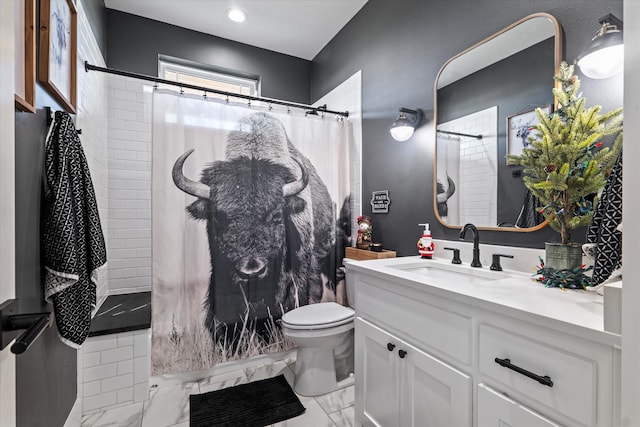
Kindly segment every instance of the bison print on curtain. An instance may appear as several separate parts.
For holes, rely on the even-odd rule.
[[[330,117],[321,118],[232,105],[166,91],[156,91],[153,101],[152,206],[152,287],[152,375],[207,369],[218,363],[291,348],[282,335],[278,321],[284,313],[299,306],[326,301],[345,301],[344,277],[340,268],[349,228],[349,123]]]

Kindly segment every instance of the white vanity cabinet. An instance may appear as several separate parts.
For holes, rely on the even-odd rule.
[[[589,293],[543,288],[524,275],[500,276],[495,280],[466,280],[462,274],[459,282],[437,282],[399,268],[408,259],[397,258],[390,260],[351,262],[347,263],[347,280],[351,281],[355,292],[356,321],[355,326],[355,418],[363,426],[480,427],[535,427],[542,426],[609,427],[619,426],[620,336],[604,332],[602,321],[602,297]]]
[[[356,378],[363,378],[357,409],[371,425],[390,426],[471,426],[471,381],[470,377],[389,333],[364,320],[357,318],[355,339],[356,359],[359,363],[356,369]]]

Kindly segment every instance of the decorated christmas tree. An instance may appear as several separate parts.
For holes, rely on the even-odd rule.
[[[524,166],[524,184],[541,203],[544,207],[540,211],[549,222],[550,226],[561,234],[562,245],[570,244],[570,230],[588,225],[592,218],[598,199],[597,193],[604,187],[608,175],[622,145],[622,109],[616,109],[607,113],[601,113],[602,107],[598,105],[588,108],[580,90],[580,81],[577,76],[573,75],[574,67],[563,62],[555,79],[557,83],[553,91],[557,101],[557,110],[547,115],[540,109],[535,110],[540,123],[532,127],[528,139],[530,144],[521,155],[507,155],[508,164]],[[604,147],[603,137],[614,141],[611,147]]]

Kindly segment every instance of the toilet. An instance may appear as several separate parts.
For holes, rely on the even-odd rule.
[[[284,314],[281,320],[283,335],[298,346],[295,368],[294,391],[303,396],[316,396],[328,393],[350,385],[354,384],[353,367],[353,336],[355,311],[351,308],[343,306],[334,302],[324,302],[299,307]],[[346,287],[349,288],[349,280]]]

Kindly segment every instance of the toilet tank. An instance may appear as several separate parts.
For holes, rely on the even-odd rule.
[[[347,272],[345,275],[347,298],[349,306],[355,309],[356,306],[355,301],[355,296],[354,281]],[[344,258],[343,262],[344,266],[351,262],[356,261],[348,258]]]

